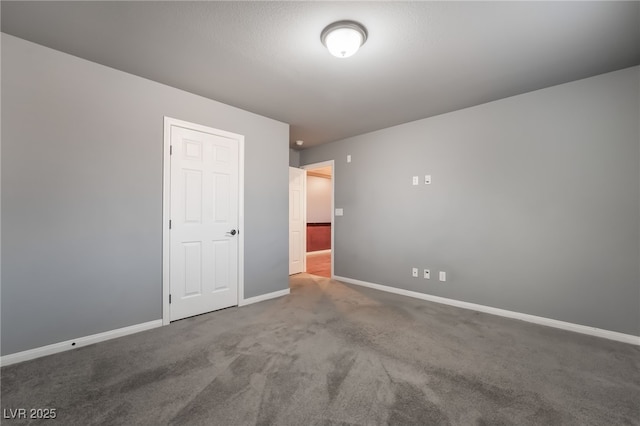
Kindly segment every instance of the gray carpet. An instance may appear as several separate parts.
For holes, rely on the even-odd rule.
[[[146,332],[15,365],[2,368],[2,409],[56,407],[58,418],[30,424],[88,425],[372,425],[640,425],[640,351],[639,347],[413,299],[302,274],[291,278],[291,295],[241,308],[232,308],[178,322]],[[2,424],[29,424],[25,421],[3,419]]]

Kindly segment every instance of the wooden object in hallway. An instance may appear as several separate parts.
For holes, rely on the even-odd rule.
[[[331,223],[307,223],[307,252],[313,252],[315,251],[331,249]]]
[[[307,253],[307,273],[324,277],[331,278],[331,250],[324,250],[319,252],[313,252]]]

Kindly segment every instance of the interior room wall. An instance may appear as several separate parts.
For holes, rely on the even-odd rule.
[[[288,125],[248,112],[3,34],[2,39],[2,280],[1,315],[2,355],[160,319],[162,314],[162,228],[163,116],[167,116],[245,135],[245,237],[244,297],[248,298],[288,288]]]
[[[640,335],[640,136],[639,128],[640,68],[633,67],[342,140],[302,151],[301,165],[335,159],[335,203],[345,214],[335,220],[335,274],[339,276],[634,335]],[[412,267],[432,269],[432,279],[412,278]],[[439,282],[434,271],[447,271],[447,282]],[[432,175],[432,185],[424,185],[424,175]],[[418,176],[419,185],[412,186],[412,176]]]
[[[317,176],[307,175],[307,223],[331,223],[331,199],[332,183],[330,178]]]

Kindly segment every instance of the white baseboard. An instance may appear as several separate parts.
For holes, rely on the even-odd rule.
[[[324,250],[310,251],[306,252],[307,255],[320,254],[324,254],[331,253],[331,249],[322,249]]]
[[[0,365],[5,366],[49,355],[89,345],[108,340],[132,334],[162,326],[162,319],[148,322],[108,331],[48,345],[0,357]]]
[[[520,320],[541,325],[547,326],[589,335],[636,345],[640,345],[640,336],[631,335],[568,322],[511,311],[477,304],[455,300],[417,292],[359,280],[339,276],[335,276],[333,279],[339,281],[415,298],[452,306]]]
[[[239,306],[244,306],[255,303],[275,298],[283,296],[290,294],[290,289],[288,288],[286,289],[253,297],[242,300],[239,304]]]
[[[57,353],[124,336],[163,326],[163,319],[152,321],[88,336],[82,337],[24,351],[0,357],[0,366],[5,366]],[[291,292],[289,288],[282,290],[250,298],[241,301],[239,306],[243,306],[278,297],[287,295]]]

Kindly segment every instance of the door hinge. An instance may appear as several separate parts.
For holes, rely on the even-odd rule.
[[[170,305],[172,301],[172,297],[170,293],[169,298],[169,303]]]
[[[172,145],[170,145],[170,155],[172,155]]]
[[[172,222],[173,221],[169,220],[169,229],[173,228],[172,227]]]

